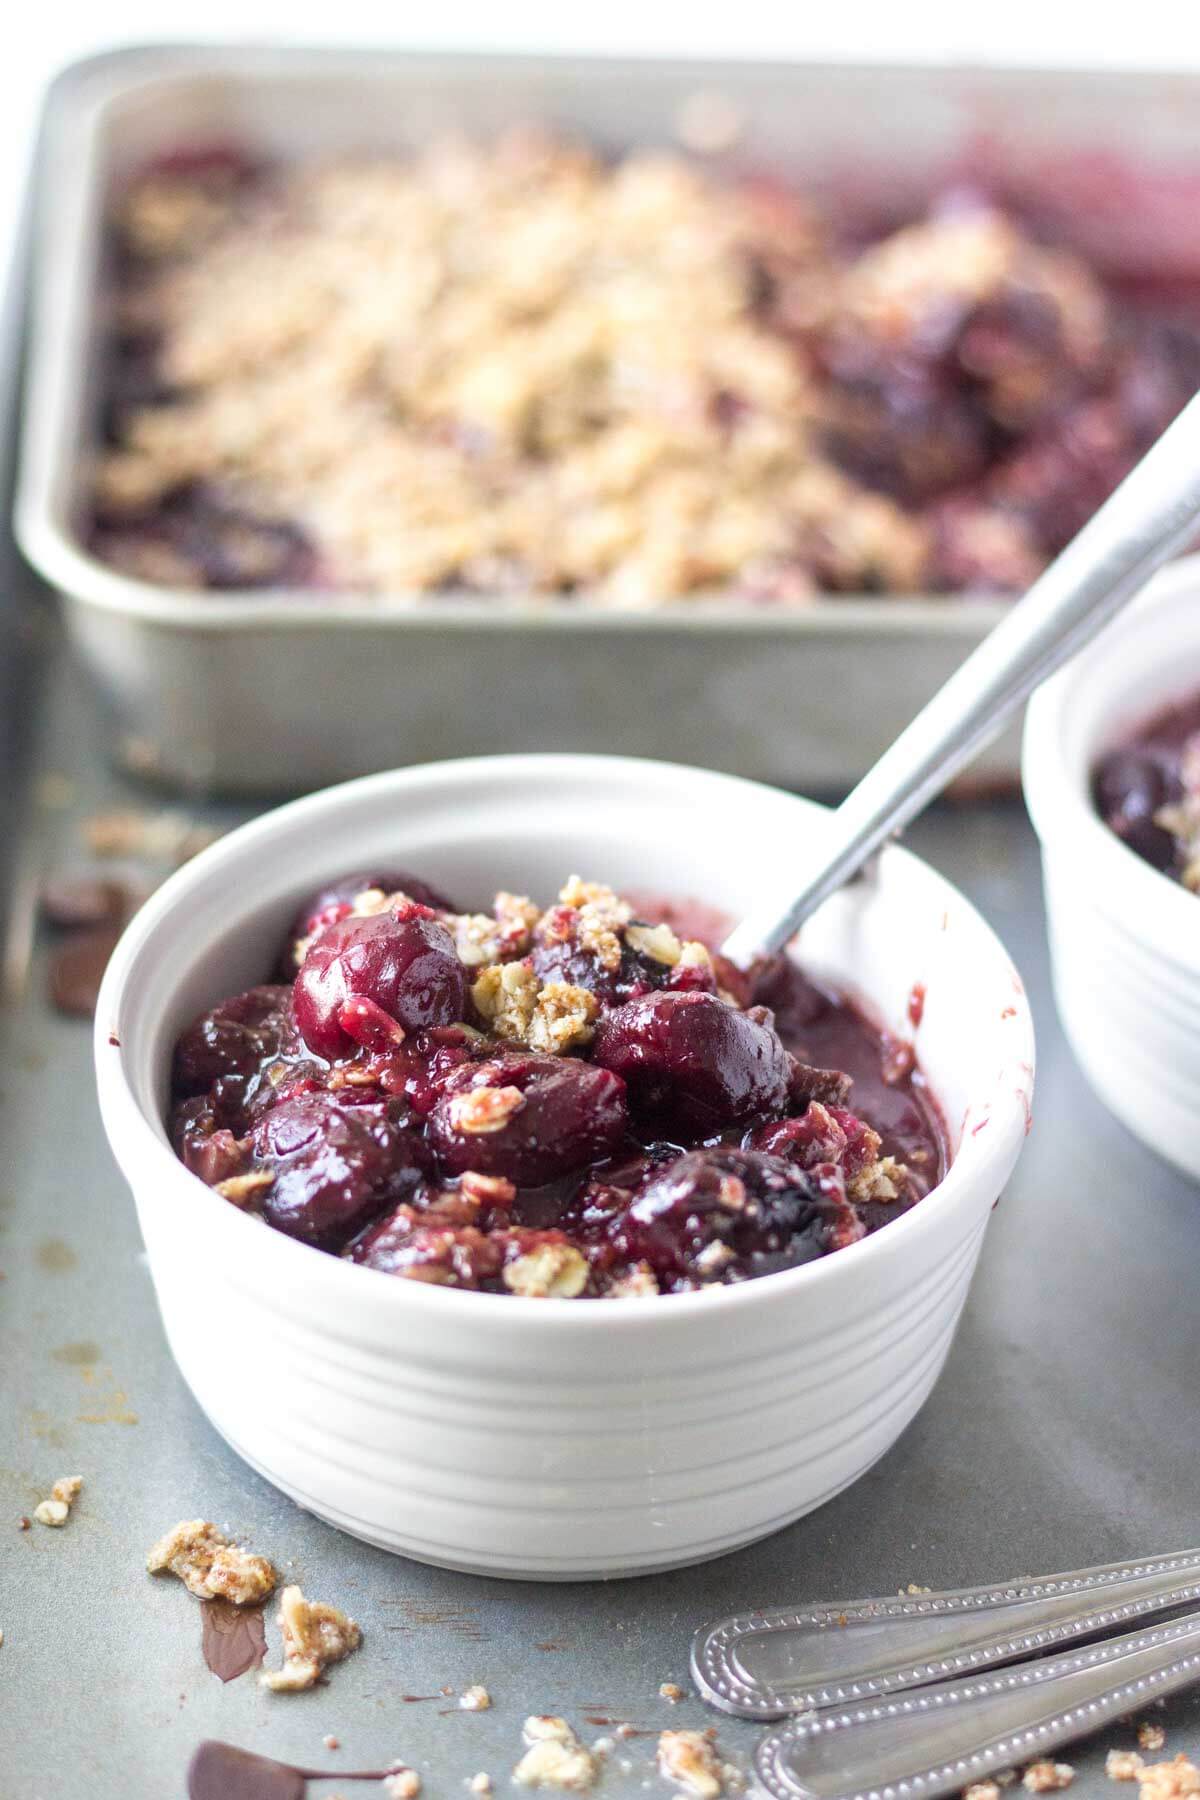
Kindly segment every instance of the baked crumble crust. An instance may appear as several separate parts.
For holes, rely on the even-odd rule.
[[[267,1559],[244,1550],[229,1541],[210,1521],[195,1519],[182,1522],[154,1545],[145,1558],[147,1570],[153,1574],[168,1572],[178,1577],[193,1595],[202,1600],[223,1598],[236,1605],[256,1605],[268,1598],[279,1580],[273,1564]]]
[[[1140,1779],[1144,1766],[1143,1758],[1138,1752],[1125,1749],[1110,1749],[1107,1754],[1105,1764],[1105,1772],[1110,1779],[1116,1781],[1135,1781]]]
[[[260,1683],[275,1692],[301,1692],[317,1684],[326,1668],[344,1659],[361,1645],[361,1631],[357,1624],[340,1610],[327,1604],[307,1601],[298,1585],[288,1585],[280,1593],[279,1615],[284,1657],[282,1669],[263,1672]]]

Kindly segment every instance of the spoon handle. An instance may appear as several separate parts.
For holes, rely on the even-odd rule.
[[[735,1615],[700,1630],[692,1646],[693,1675],[704,1698],[725,1712],[765,1721],[820,1707],[843,1706],[982,1670],[1200,1599],[1200,1549],[1169,1555],[969,1589]]]
[[[754,1758],[757,1781],[776,1800],[882,1800],[914,1795],[923,1800],[964,1788],[1006,1767],[1044,1757],[1061,1745],[1200,1679],[1200,1612],[1180,1620],[1046,1660],[963,1681],[949,1682],[888,1701],[795,1721],[766,1735]]]
[[[1200,396],[1194,398],[1091,520],[925,706],[833,814],[830,836],[818,843],[819,869],[807,883],[794,875],[787,892],[774,891],[737,926],[722,948],[740,966],[783,946],[815,908],[841,886],[890,835],[903,828],[983,748],[1042,680],[1073,655],[1190,538],[1200,511]]]

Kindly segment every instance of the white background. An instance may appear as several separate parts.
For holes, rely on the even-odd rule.
[[[339,0],[333,5],[304,5],[301,0],[190,0],[172,6],[139,0],[10,0],[0,59],[0,269],[5,262],[41,96],[48,79],[65,63],[99,49],[130,41],[242,40],[385,43],[433,48],[559,49],[736,56],[827,56],[848,59],[1074,63],[1172,68],[1200,67],[1200,7],[1195,0],[1139,0],[1119,6],[1098,0],[778,0],[668,0],[457,0]]]

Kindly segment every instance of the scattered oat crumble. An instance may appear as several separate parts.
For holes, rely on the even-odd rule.
[[[717,1800],[723,1789],[723,1770],[711,1739],[703,1732],[692,1730],[668,1731],[661,1732],[658,1743],[657,1760],[661,1775],[700,1800]]]
[[[997,1782],[989,1779],[969,1785],[963,1792],[963,1800],[1000,1800],[1001,1790]]]
[[[928,1595],[934,1590],[928,1586],[923,1586],[910,1582],[905,1588],[898,1590],[899,1597],[920,1597]],[[870,1171],[863,1171],[864,1175]]]
[[[20,1531],[30,1531],[32,1524],[31,1519],[26,1515],[21,1515],[18,1519],[16,1528]]]
[[[412,1768],[402,1767],[385,1777],[383,1787],[390,1800],[415,1800],[421,1791],[421,1778]]]
[[[319,1681],[325,1668],[342,1660],[359,1647],[362,1637],[358,1625],[338,1609],[325,1604],[306,1601],[298,1585],[290,1585],[281,1590],[279,1616],[283,1642],[284,1660],[282,1669],[266,1672],[260,1676],[260,1683],[275,1692],[293,1692],[311,1688]]]
[[[670,1681],[661,1683],[658,1692],[660,1697],[674,1705],[685,1698],[685,1690],[676,1683]]]
[[[1138,1723],[1136,1735],[1139,1748],[1147,1752],[1158,1752],[1164,1747],[1166,1740],[1165,1730],[1161,1724],[1147,1719]]]
[[[1119,1749],[1112,1749],[1106,1754],[1105,1771],[1110,1779],[1116,1781],[1139,1781],[1144,1765],[1142,1757],[1135,1751]]]
[[[325,1735],[322,1741],[325,1748],[330,1751],[334,1751],[340,1748],[340,1739],[332,1733]]]
[[[1200,1795],[1200,1769],[1187,1757],[1181,1753],[1171,1760],[1143,1766],[1138,1776],[1140,1785],[1139,1800],[1192,1800],[1193,1796]]]
[[[535,1715],[524,1720],[523,1735],[528,1748],[513,1770],[513,1778],[519,1785],[581,1791],[589,1789],[594,1783],[598,1772],[595,1759],[581,1743],[572,1728],[561,1717]]]
[[[490,1709],[492,1703],[490,1694],[486,1687],[480,1684],[473,1684],[462,1693],[459,1699],[459,1707],[468,1711],[482,1711]]]
[[[229,1541],[211,1522],[198,1519],[183,1521],[151,1548],[145,1563],[150,1574],[168,1572],[177,1576],[194,1596],[203,1600],[221,1597],[237,1605],[257,1605],[274,1591],[278,1578],[274,1565],[266,1558],[247,1552]]]
[[[481,1771],[468,1780],[467,1785],[472,1792],[481,1796],[489,1796],[493,1790],[492,1780],[489,1774]]]
[[[1024,1787],[1033,1794],[1064,1790],[1071,1785],[1075,1776],[1074,1768],[1070,1765],[1044,1759],[1035,1762],[1026,1769],[1022,1778]]]
[[[53,1485],[50,1497],[42,1501],[35,1507],[33,1517],[42,1525],[57,1528],[62,1527],[67,1522],[71,1509],[83,1486],[82,1477],[72,1476],[57,1479]]]

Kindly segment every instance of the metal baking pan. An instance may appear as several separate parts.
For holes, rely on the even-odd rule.
[[[1200,76],[419,55],[358,51],[143,48],[77,64],[52,89],[42,141],[28,396],[16,521],[25,557],[62,596],[70,635],[109,703],[120,761],[177,787],[238,792],[292,790],[411,760],[511,749],[613,750],[703,763],[815,791],[842,788],[859,775],[1002,613],[1004,603],[979,599],[829,599],[789,612],[704,600],[628,615],[542,601],[268,594],[190,595],[121,577],[82,550],[77,524],[97,404],[104,204],[112,183],[150,156],[186,140],[244,140],[279,158],[357,148],[401,149],[449,126],[486,134],[531,118],[569,129],[612,151],[672,139],[681,103],[699,91],[718,89],[747,121],[742,150],[765,167],[796,171],[816,189],[854,169],[894,199],[926,186],[983,136],[1026,173],[1115,148],[1140,167],[1200,171]],[[1017,738],[1011,733],[978,767],[985,779],[1015,773]],[[1154,256],[1156,220],[1139,221],[1143,251]]]

